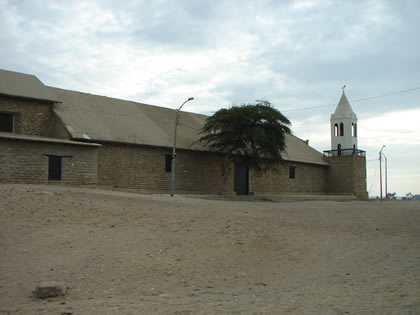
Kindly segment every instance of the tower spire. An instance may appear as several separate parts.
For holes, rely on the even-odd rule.
[[[330,122],[331,126],[331,150],[337,152],[337,155],[350,155],[354,153],[357,149],[357,116],[353,111],[349,102],[345,94],[346,85],[342,85],[342,94],[335,111],[331,116]]]

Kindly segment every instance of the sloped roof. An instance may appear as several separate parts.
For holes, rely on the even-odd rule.
[[[325,165],[329,165],[324,159],[322,154],[310,146],[304,141],[296,136],[290,135],[286,135],[286,142],[287,146],[285,151],[282,155],[285,160],[307,163]]]
[[[56,104],[54,109],[61,119],[74,140],[88,139],[94,141],[106,141],[155,146],[171,148],[173,146],[174,126],[176,111],[172,109],[90,94],[48,87],[61,103]],[[204,150],[206,149],[194,142],[198,139],[198,132],[208,116],[181,111],[177,133],[177,149]],[[321,153],[312,148],[299,138],[288,134],[286,140],[287,148],[283,158],[292,161],[316,164],[327,165]]]
[[[35,99],[48,101],[55,102],[57,101],[55,97],[49,90],[36,76],[27,74],[0,69],[0,94],[19,97]]]
[[[352,109],[350,104],[344,92],[343,90],[343,92],[335,111],[333,115],[334,117],[347,116],[354,116],[355,119],[357,117]]]
[[[50,88],[61,102],[54,107],[55,112],[59,115],[73,139],[82,139],[117,142],[165,147],[172,147],[175,116],[175,110],[156,106],[102,96],[54,88]],[[199,145],[192,145],[197,138],[197,133],[207,116],[185,112],[180,112],[179,125],[177,129],[177,148],[202,150]]]

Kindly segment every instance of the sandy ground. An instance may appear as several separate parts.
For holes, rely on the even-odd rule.
[[[0,314],[198,314],[207,313],[333,314],[420,314],[420,203],[404,201],[395,202],[363,201],[339,202],[331,201],[289,202],[209,200],[180,196],[144,195],[89,189],[35,185],[4,185],[0,186]],[[64,281],[70,288],[65,297],[40,300],[32,297],[31,292],[38,282],[43,280]]]

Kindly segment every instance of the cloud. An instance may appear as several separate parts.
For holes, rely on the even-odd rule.
[[[239,6],[233,1],[195,3],[186,1],[125,1],[117,4],[113,1],[98,1],[50,2],[28,1],[14,2],[4,1],[1,5],[3,27],[9,31],[0,36],[1,47],[10,47],[0,53],[2,67],[36,74],[49,84],[79,90],[125,98],[135,97],[137,101],[168,104],[184,97],[190,91],[203,101],[196,111],[216,109],[227,104],[249,102],[264,96],[282,108],[325,104],[344,82],[355,91],[355,98],[407,86],[417,75],[417,71],[407,71],[418,63],[418,43],[415,39],[416,3],[410,2],[396,9],[389,2],[362,2],[346,4],[323,1],[292,1],[288,2],[266,1],[245,1]],[[414,47],[411,51],[403,48],[409,44]],[[390,84],[389,76],[399,83]],[[384,108],[392,108],[393,104],[386,104]],[[409,12],[410,19],[402,18]],[[181,75],[179,68],[187,70]]]
[[[420,117],[420,109],[415,109],[409,110],[390,112],[381,115],[373,116],[363,120],[359,125],[359,132],[361,136],[359,143],[364,146],[374,147],[383,144],[391,144],[395,145],[406,144],[410,145],[415,144],[420,144],[420,129],[418,123],[418,117]]]

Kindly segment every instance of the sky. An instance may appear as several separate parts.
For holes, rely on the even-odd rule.
[[[342,86],[346,85],[345,92],[358,119],[358,148],[366,151],[368,181],[367,189],[371,197],[379,195],[379,152],[383,145],[388,167],[388,191],[403,196],[409,192],[420,194],[420,36],[420,0],[387,1],[375,0],[334,1],[222,0],[126,0],[122,1],[110,0],[0,0],[0,68],[35,75],[46,85],[173,108],[177,108],[189,97],[196,98],[184,106],[182,110],[210,115],[219,109],[264,99],[269,101],[292,121],[292,133],[303,139],[320,152],[331,149],[329,120],[342,94]]]

